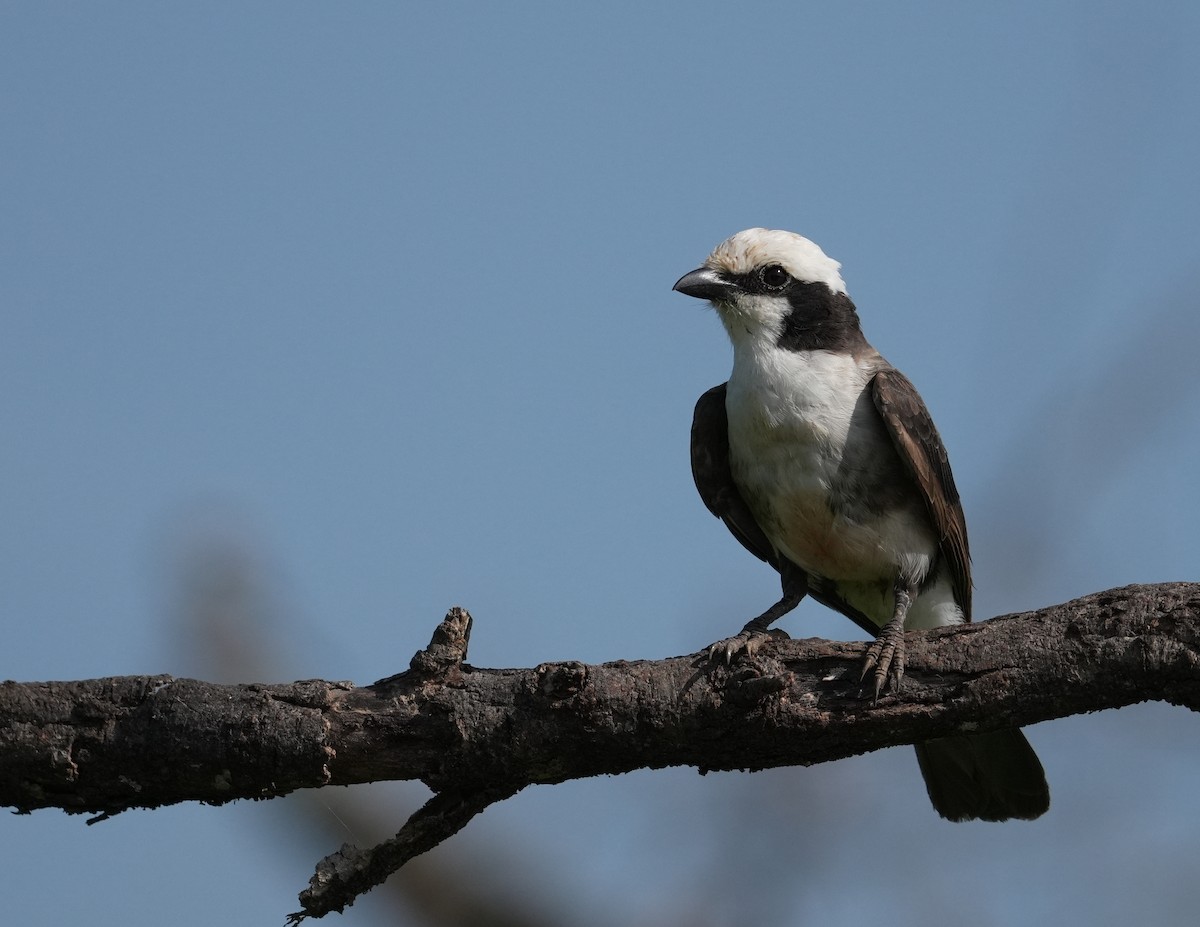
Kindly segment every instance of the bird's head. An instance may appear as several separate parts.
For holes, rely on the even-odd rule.
[[[711,302],[735,342],[746,338],[779,342],[792,327],[823,326],[833,316],[845,318],[845,306],[853,316],[853,307],[847,297],[838,262],[828,257],[815,243],[793,232],[755,228],[738,232],[715,248],[702,266],[678,279],[673,289]]]

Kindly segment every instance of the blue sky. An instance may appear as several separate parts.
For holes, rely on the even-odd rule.
[[[979,617],[1045,605],[1124,583],[1196,578],[1200,417],[1197,413],[1200,8],[1186,4],[523,4],[6,4],[0,11],[0,236],[0,512],[0,678],[31,680],[163,672],[240,681],[321,677],[367,682],[402,669],[452,603],[475,614],[470,662],[487,667],[659,657],[697,650],[772,602],[776,581],[703,510],[688,475],[687,432],[694,398],[726,377],[731,353],[715,316],[669,288],[730,233],[754,225],[796,229],[838,259],[870,340],[919,385],[948,445],[971,527]],[[1194,877],[1198,727],[1187,713],[1156,704],[1031,728],[1052,783],[1052,812],[1030,825],[946,825],[928,809],[910,750],[755,776],[666,771],[531,790],[488,812],[430,858],[449,867],[469,858],[511,894],[539,896],[557,923],[714,924],[891,918],[894,923],[1190,922],[1200,898]],[[129,814],[95,827],[51,811],[8,820],[0,835],[6,915],[16,924],[277,924],[321,854],[372,835],[342,823],[334,801],[355,800],[387,834],[423,799],[419,789],[383,786],[267,803]],[[857,636],[851,623],[808,603],[781,625],[794,635]],[[398,922],[379,892],[347,912],[345,924]],[[233,642],[193,619],[220,611]]]

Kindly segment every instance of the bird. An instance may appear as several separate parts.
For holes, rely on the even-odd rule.
[[[711,303],[733,344],[733,366],[727,381],[705,392],[696,403],[691,432],[691,470],[702,501],[744,547],[779,573],[782,597],[734,636],[709,646],[707,658],[728,663],[751,656],[776,635],[769,626],[796,607],[806,595],[848,617],[874,637],[864,656],[863,679],[877,699],[890,688],[899,692],[905,669],[905,632],[971,621],[971,565],[965,517],[943,442],[916,387],[866,340],[837,263],[812,241],[791,231],[754,228],[736,233],[715,248],[701,266],[678,279],[673,290]],[[934,810],[951,821],[1035,819],[1049,808],[1049,792],[1041,762],[1019,728],[937,738],[914,746]]]

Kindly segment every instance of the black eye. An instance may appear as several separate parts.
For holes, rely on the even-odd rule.
[[[760,270],[759,275],[762,282],[767,288],[774,289],[781,289],[789,282],[791,278],[789,274],[781,265],[776,264],[772,264],[764,267]]]

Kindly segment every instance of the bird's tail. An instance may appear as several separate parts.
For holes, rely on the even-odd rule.
[[[953,821],[979,820],[990,821],[1037,818],[1049,808],[1049,790],[1040,761],[1020,729],[1008,729],[984,733],[942,738],[914,745],[932,805],[941,816]]]

